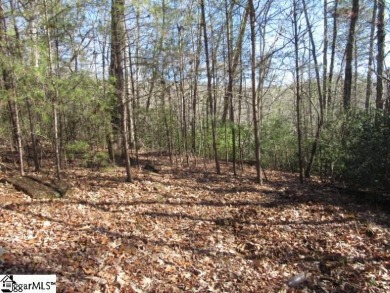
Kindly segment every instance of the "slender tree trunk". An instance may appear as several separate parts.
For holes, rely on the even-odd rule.
[[[57,180],[61,180],[60,170],[61,172],[60,154],[60,150],[58,126],[58,121],[57,100],[57,92],[55,89],[50,96],[52,97],[52,106],[53,124],[54,144],[55,151],[56,173]]]
[[[130,121],[132,121],[132,125],[133,137],[134,146],[136,163],[138,164],[139,159],[138,150],[139,144],[138,133],[137,104],[137,100],[139,96],[138,83],[136,84],[134,78],[135,80],[133,69],[133,59],[132,54],[130,49],[129,47],[128,54],[129,66],[129,70],[131,86],[131,99],[129,102],[129,108],[132,110],[129,113]]]
[[[303,5],[304,9],[303,10],[305,17],[306,22],[308,29],[309,37],[311,45],[311,52],[313,59],[314,63],[314,67],[316,78],[317,93],[319,98],[319,105],[320,111],[319,116],[317,120],[317,127],[314,141],[312,147],[308,164],[305,171],[305,177],[310,178],[311,171],[317,151],[320,137],[324,119],[325,100],[323,97],[323,92],[321,86],[321,79],[319,70],[319,66],[317,58],[317,53],[310,21],[309,22],[308,12],[305,0],[302,0]],[[322,84],[326,86],[326,80],[324,80]],[[322,76],[326,79],[326,73]],[[324,55],[324,59],[328,58]],[[327,63],[325,61],[324,68]]]
[[[52,41],[51,34],[51,28],[49,22],[49,12],[47,2],[48,1],[44,0],[44,8],[46,28],[46,34],[48,54],[48,62],[49,70],[48,75],[49,85],[47,91],[47,95],[52,104],[53,133],[53,140],[55,156],[56,174],[57,179],[60,181],[61,177],[60,170],[61,172],[60,157],[59,141],[58,132],[58,114],[57,107],[58,93],[57,93],[55,81],[53,80],[54,76],[53,63],[53,55],[51,41]]]
[[[236,134],[234,122],[233,89],[233,82],[232,61],[232,46],[231,33],[233,26],[233,20],[232,15],[233,5],[229,8],[227,0],[225,0],[226,29],[227,54],[228,64],[228,83],[226,95],[226,100],[229,106],[230,114],[229,118],[231,126],[232,140],[232,154],[233,172],[235,177],[237,175],[236,168]]]
[[[383,76],[384,72],[383,68],[384,66],[384,62],[385,54],[384,56],[385,38],[385,32],[384,28],[385,24],[384,19],[385,4],[385,0],[378,0],[378,5],[377,28],[377,54],[376,58],[377,64],[377,71],[376,94],[376,106],[377,110],[383,110],[384,101],[383,100]]]
[[[204,0],[200,0],[201,13],[202,17],[203,32],[204,42],[205,57],[206,61],[207,77],[207,89],[209,106],[210,112],[211,122],[213,151],[217,175],[221,173],[218,155],[217,139],[216,126],[216,122],[214,101],[212,87],[212,73],[210,65],[210,61],[208,44],[207,29],[206,24],[205,9]]]
[[[377,9],[378,0],[373,0],[373,5],[371,22],[370,37],[369,53],[368,66],[367,74],[366,87],[365,108],[366,112],[368,112],[370,107],[370,102],[372,94],[372,70],[374,58],[374,44],[375,32],[375,28]]]
[[[187,105],[185,96],[185,92],[184,69],[184,52],[182,36],[182,32],[183,28],[180,26],[177,27],[178,33],[178,45],[180,57],[179,68],[179,82],[178,82],[180,97],[181,106],[182,128],[181,130],[182,142],[184,153],[186,164],[187,165],[189,164],[188,149],[187,116]]]
[[[240,75],[238,93],[238,113],[237,122],[239,126],[238,131],[238,147],[240,167],[241,171],[243,171],[243,153],[242,134],[241,129],[242,109],[243,87],[243,81],[244,77],[243,76],[244,74],[242,66],[242,62],[240,62]]]
[[[135,79],[132,76],[132,83],[133,81],[132,88],[133,92],[132,109],[132,116],[134,128],[134,135],[135,149],[136,163],[139,164],[139,149],[140,145],[139,140],[139,135],[138,131],[139,119],[138,111],[139,107],[140,93],[139,78],[140,72],[137,65],[136,67],[136,83],[134,83]],[[135,51],[135,60],[138,60],[139,57],[140,41],[141,36],[140,31],[140,22],[139,24],[140,14],[138,10],[136,15],[137,35],[137,39]],[[130,73],[133,74],[132,67],[133,69],[132,61],[131,50],[129,49]]]
[[[303,170],[302,147],[302,142],[301,119],[301,99],[300,78],[299,55],[299,46],[298,23],[297,1],[294,0],[293,7],[293,16],[294,38],[294,43],[295,65],[295,84],[296,106],[297,130],[298,148],[298,152],[299,174],[299,180],[301,184],[304,182],[303,175]]]
[[[15,103],[16,91],[15,86],[12,80],[5,81],[9,78],[12,79],[12,77],[6,77],[4,78],[5,84],[5,88],[10,95],[8,104],[9,106],[11,116],[13,135],[15,141],[14,142],[17,148],[18,153],[19,165],[19,171],[22,176],[24,175],[24,157],[23,152],[22,137],[20,123],[19,112],[19,108],[16,102]],[[2,76],[4,77],[4,72]]]
[[[198,38],[197,47],[195,51],[194,69],[193,76],[194,74],[193,83],[193,90],[192,111],[192,150],[193,154],[195,155],[197,151],[196,134],[197,115],[198,93],[198,77],[199,75],[200,57],[202,45],[202,27],[203,26],[199,25],[198,32]]]
[[[31,66],[37,69],[39,66],[39,55],[38,46],[37,23],[37,19],[38,13],[34,5],[36,4],[35,1],[31,1],[29,8],[33,13],[33,14],[29,21],[29,28],[30,40],[32,43]],[[35,131],[35,117],[32,103],[32,99],[30,95],[28,95],[26,100],[26,104],[28,112],[31,142],[33,155],[34,166],[35,172],[40,172],[40,166],[38,150],[38,145],[36,136]]]
[[[386,97],[384,107],[385,112],[388,114],[390,113],[390,71],[388,68],[385,73],[386,75]]]
[[[328,80],[327,78],[328,70],[328,20],[327,15],[328,17],[328,0],[324,0],[324,42],[323,47],[324,45],[323,54],[323,64],[322,85],[322,94],[323,92],[322,102],[324,119],[326,119],[327,115],[327,86]]]
[[[346,57],[344,84],[343,101],[343,106],[344,110],[349,110],[351,105],[352,80],[352,66],[354,47],[355,42],[356,24],[358,19],[359,11],[359,0],[352,0],[352,8],[350,25],[349,29],[346,49],[345,53]]]
[[[128,116],[127,116],[129,112],[128,109],[128,103],[125,98],[123,91],[122,92],[122,114],[121,112],[122,118],[122,134],[123,144],[124,154],[126,173],[126,181],[128,182],[132,182],[131,165],[129,154],[129,141],[128,120]]]
[[[339,0],[335,0],[334,3],[333,21],[332,34],[332,41],[331,50],[330,65],[328,78],[327,97],[327,110],[329,114],[329,110],[330,111],[332,112],[333,92],[332,93],[333,86],[333,82],[334,66],[336,50],[337,34],[337,22],[338,8]]]
[[[134,128],[132,116],[132,101],[134,98],[134,85],[132,64],[131,55],[131,46],[129,36],[127,32],[127,27],[125,22],[123,19],[123,31],[124,35],[123,36],[124,41],[123,55],[124,77],[124,100],[126,104],[126,120],[128,136],[128,150],[130,150],[134,144]]]
[[[318,61],[317,58],[317,52],[314,39],[313,32],[311,28],[312,26],[309,19],[308,14],[307,8],[305,0],[302,0],[303,6],[303,10],[308,30],[310,43],[311,43],[311,53],[313,58],[314,64],[314,69],[316,77],[316,81],[317,91],[319,99],[320,111],[320,118],[322,121],[323,117],[324,107],[324,102],[321,85],[321,80]]]
[[[110,75],[114,79],[115,97],[119,106],[120,114],[120,121],[119,128],[121,132],[121,139],[120,139],[122,147],[122,156],[125,160],[126,174],[126,182],[132,182],[131,166],[130,164],[128,136],[129,138],[128,127],[128,121],[127,117],[128,109],[127,110],[128,104],[126,100],[125,89],[125,85],[123,73],[124,69],[124,61],[125,38],[124,19],[125,11],[124,0],[112,0],[111,15],[112,26],[111,27],[111,56]]]
[[[249,17],[250,15],[250,23],[251,55],[251,84],[252,106],[252,111],[254,127],[255,152],[256,166],[256,181],[261,185],[263,182],[261,170],[261,164],[260,141],[259,121],[258,104],[259,102],[256,93],[256,32],[255,27],[256,21],[255,10],[253,0],[249,0],[250,10]]]
[[[33,156],[34,168],[35,172],[39,172],[40,171],[40,167],[38,150],[38,146],[37,139],[35,133],[35,121],[33,113],[32,105],[30,96],[28,97],[26,101],[27,110],[28,112],[29,124],[31,141]]]
[[[13,94],[10,102],[11,102],[10,108],[14,110],[11,111],[11,116],[13,116],[13,120],[15,120],[14,127],[14,131],[17,143],[19,159],[20,163],[20,174],[24,176],[24,159],[22,139],[22,135],[20,122],[19,109],[18,105],[16,101],[17,92],[16,85],[11,76],[12,90]],[[14,54],[17,60],[22,60],[23,57],[21,51],[20,39],[20,35],[16,20],[15,15],[16,10],[14,6],[14,2],[10,0],[10,4],[12,17],[13,28],[14,26],[15,39]],[[38,171],[39,170],[39,166],[36,148],[35,137],[32,143],[32,147],[33,155],[35,166],[35,170]]]
[[[233,171],[235,176],[237,175],[236,164],[237,159],[236,158],[237,147],[236,142],[236,132],[234,112],[234,83],[234,77],[236,73],[240,57],[241,57],[242,46],[247,22],[249,15],[249,1],[245,9],[245,13],[243,17],[237,41],[236,42],[235,50],[233,50],[232,34],[233,28],[233,15],[234,3],[230,4],[230,9],[227,0],[225,0],[226,20],[226,35],[227,39],[228,61],[228,84],[227,91],[225,99],[225,104],[228,108],[224,112],[224,113],[229,111],[229,118],[231,126],[232,138],[232,151]]]
[[[19,114],[19,109],[18,105],[16,101],[16,86],[14,77],[9,65],[4,62],[13,62],[12,60],[15,56],[12,54],[19,55],[15,52],[10,50],[14,49],[7,34],[7,26],[5,17],[3,9],[3,4],[1,0],[0,1],[0,52],[3,56],[2,59],[6,56],[8,60],[6,61],[1,59],[1,66],[3,78],[4,88],[8,95],[8,104],[9,108],[12,127],[12,134],[13,140],[18,152],[19,167],[19,171],[22,176],[24,175],[24,161],[23,152],[22,137]],[[16,29],[14,33],[17,33]]]
[[[107,64],[106,60],[109,58],[108,53],[107,45],[108,45],[107,39],[109,34],[108,29],[104,31],[102,45],[102,52],[101,56],[102,68],[103,90],[103,96],[104,100],[108,100],[109,98],[107,84],[106,76],[107,70]],[[113,138],[113,129],[111,121],[107,123],[106,124],[106,140],[109,158],[114,165],[115,163],[114,145]],[[112,113],[110,113],[111,117],[110,116],[110,120],[112,120]]]
[[[354,48],[354,71],[353,76],[352,95],[353,99],[351,102],[353,107],[356,108],[357,105],[358,93],[358,55],[357,40],[355,37],[354,43],[355,41]]]

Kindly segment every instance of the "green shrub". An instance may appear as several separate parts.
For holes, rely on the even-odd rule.
[[[340,174],[345,167],[345,160],[346,150],[344,142],[347,140],[349,135],[347,130],[351,126],[348,124],[355,124],[346,116],[341,114],[333,119],[329,118],[323,126],[318,144],[318,149],[312,169],[313,173],[327,179],[332,178]],[[309,150],[312,145],[313,141],[310,141]]]
[[[272,117],[265,121],[261,130],[261,142],[262,163],[265,168],[293,171],[298,171],[297,140],[296,132],[293,123],[284,117]]]
[[[236,154],[236,158],[239,158],[239,153],[240,149],[239,142],[239,134],[241,134],[241,147],[248,147],[248,145],[250,150],[250,145],[249,141],[251,140],[252,132],[253,132],[247,125],[235,123],[228,121],[225,123],[219,122],[217,126],[217,136],[218,140],[217,144],[218,148],[218,154],[220,158],[226,158],[226,151],[229,159],[233,159],[233,128],[235,132]],[[210,132],[208,144],[212,145],[212,137]],[[245,144],[242,143],[245,140]]]
[[[83,154],[87,152],[88,152],[89,146],[87,142],[83,141],[76,141],[72,143],[71,143],[66,146],[66,149],[68,153],[79,154]]]
[[[388,114],[379,114],[375,117],[361,114],[363,115],[353,117],[353,123],[349,128],[348,138],[345,143],[346,153],[342,175],[345,181],[351,185],[362,188],[367,188],[375,190],[390,190],[390,118]]]
[[[89,145],[87,142],[83,141],[74,141],[73,143],[69,143],[66,147],[66,153],[69,160],[72,161],[76,158],[85,155],[89,150]]]
[[[84,165],[85,167],[95,169],[99,169],[107,167],[111,165],[110,159],[108,153],[106,152],[97,152],[92,154],[88,154],[85,156]]]

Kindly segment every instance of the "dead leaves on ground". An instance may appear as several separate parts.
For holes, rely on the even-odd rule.
[[[69,180],[78,190],[66,199],[44,200],[32,200],[5,184],[0,185],[0,235],[0,269],[2,273],[48,273],[57,274],[59,292],[390,292],[390,238],[388,215],[349,202],[335,190],[316,184],[301,187],[291,175],[274,172],[268,175],[273,181],[262,186],[255,185],[249,177],[219,176],[190,168],[175,171],[165,165],[158,175],[143,170],[136,173],[134,185],[121,182],[122,171],[118,169],[97,173],[80,170],[69,171]]]

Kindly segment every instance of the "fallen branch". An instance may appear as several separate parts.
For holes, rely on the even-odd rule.
[[[25,193],[31,197],[35,199],[42,199],[44,198],[51,199],[63,197],[62,196],[61,192],[57,191],[57,190],[31,178],[24,176],[18,176],[16,177],[11,177],[5,178],[6,182],[11,184],[18,190]]]

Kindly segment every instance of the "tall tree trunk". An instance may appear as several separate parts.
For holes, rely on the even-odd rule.
[[[322,85],[322,90],[323,98],[322,96],[323,115],[323,119],[327,119],[327,85],[328,81],[327,76],[328,72],[328,42],[329,44],[328,37],[328,0],[324,0],[324,12],[323,10],[324,16],[324,42],[323,47],[324,45],[323,54],[323,64]]]
[[[173,162],[173,158],[174,138],[172,128],[172,113],[171,92],[170,87],[165,78],[166,70],[166,56],[163,52],[161,62],[157,61],[155,66],[156,70],[153,76],[153,80],[156,79],[158,70],[160,71],[160,83],[162,88],[160,97],[161,103],[161,113],[165,129],[160,131],[165,131],[166,141],[168,145],[168,150],[169,158],[171,165]],[[167,1],[163,0],[161,6],[162,4],[162,25],[159,39],[157,48],[160,50],[164,50],[164,39],[167,33],[167,22],[166,24],[167,10],[166,2]],[[168,96],[168,104],[169,108],[167,113],[166,106],[166,99]],[[155,81],[152,81],[152,88],[154,85]],[[157,51],[156,58],[158,56],[159,53]],[[160,151],[162,150],[160,146]]]
[[[235,46],[233,49],[233,45],[232,40],[230,40],[231,59],[230,60],[231,64],[230,75],[235,76],[241,55],[243,42],[244,41],[245,31],[247,26],[247,22],[249,17],[249,2],[247,2],[242,20],[240,26]],[[235,2],[230,2],[230,15],[226,15],[227,19],[229,18],[230,28],[230,35],[233,35],[233,20],[234,18],[232,14]],[[230,105],[229,96],[225,96],[223,116],[222,117],[222,121],[225,121],[228,114]]]
[[[264,183],[263,182],[261,171],[261,162],[260,143],[259,116],[258,109],[258,105],[259,101],[256,94],[256,30],[255,26],[256,22],[255,8],[253,2],[253,0],[249,0],[249,4],[250,14],[249,12],[250,19],[250,23],[251,55],[251,84],[252,106],[252,110],[254,129],[255,150],[256,168],[256,181],[260,184]]]
[[[177,26],[178,34],[178,46],[180,58],[179,65],[179,79],[178,84],[179,88],[178,93],[180,97],[181,111],[181,132],[182,142],[185,159],[187,166],[189,164],[188,149],[188,144],[187,121],[187,105],[185,95],[185,89],[184,66],[184,50],[182,32],[184,28],[179,25]]]
[[[374,44],[375,32],[375,28],[377,9],[378,0],[373,0],[373,5],[371,22],[370,35],[369,55],[367,75],[366,84],[365,109],[367,113],[369,110],[370,105],[370,101],[372,94],[372,70],[374,58]]]
[[[129,125],[130,147],[133,142],[133,147],[135,151],[135,157],[138,165],[138,140],[136,112],[137,105],[136,100],[138,97],[136,87],[139,85],[136,85],[135,80],[133,68],[133,60],[132,51],[130,47],[130,40],[128,34],[126,34],[126,41],[128,50],[125,52],[126,74],[127,89],[128,91],[127,97]]]
[[[121,135],[120,139],[122,148],[122,156],[125,161],[126,173],[126,182],[132,182],[131,166],[130,164],[129,149],[128,136],[129,138],[127,118],[128,108],[127,110],[128,105],[125,94],[125,86],[123,73],[124,69],[124,52],[126,40],[125,34],[126,34],[124,27],[124,15],[125,13],[124,0],[112,0],[111,15],[111,20],[112,24],[111,29],[111,56],[110,75],[114,79],[115,97],[119,106],[120,124],[115,126],[120,128]]]
[[[126,120],[128,136],[127,135],[128,143],[128,149],[129,151],[134,144],[134,126],[132,116],[132,101],[135,97],[134,92],[135,94],[134,86],[133,73],[131,55],[131,45],[129,37],[127,33],[128,29],[124,20],[123,21],[124,36],[123,34],[124,41],[123,56],[124,78],[124,101],[126,104],[125,109],[126,107]]]
[[[139,164],[139,149],[140,145],[139,140],[138,126],[139,120],[138,121],[139,116],[138,114],[140,94],[139,77],[140,73],[137,65],[136,67],[136,83],[134,76],[131,77],[132,83],[132,93],[133,97],[132,102],[132,116],[133,124],[135,149],[135,153],[136,163]],[[135,51],[135,60],[138,60],[139,56],[140,43],[140,22],[139,24],[140,14],[137,9],[136,19],[137,33],[136,37],[137,39]],[[131,73],[133,76],[133,59],[131,55],[131,51],[129,48],[130,75]]]
[[[385,4],[385,0],[378,0],[378,5],[377,28],[377,54],[376,58],[377,64],[377,71],[376,94],[376,106],[377,110],[383,110],[384,101],[383,100],[383,79],[384,69],[383,71],[384,64],[384,60],[385,56],[384,53],[385,41],[384,18]]]
[[[330,65],[328,78],[327,95],[327,111],[332,113],[333,109],[332,110],[333,94],[332,90],[333,88],[333,83],[334,67],[336,51],[337,33],[337,22],[338,8],[339,0],[335,0],[334,3],[333,21],[332,34],[331,54],[330,61]]]
[[[307,8],[305,0],[302,0],[303,6],[303,10],[305,17],[306,22],[308,29],[309,37],[311,45],[311,52],[313,59],[314,63],[314,67],[316,78],[317,93],[319,98],[319,105],[320,111],[319,116],[317,120],[317,127],[314,141],[312,147],[308,164],[305,171],[305,177],[309,178],[314,161],[317,151],[320,137],[324,119],[324,112],[325,106],[321,84],[321,79],[319,70],[319,66],[317,58],[317,53],[312,29],[311,28],[311,24],[309,20]],[[326,81],[323,81],[325,85],[326,87]],[[324,55],[324,59],[328,58]],[[326,73],[322,76],[325,77]]]
[[[3,57],[0,64],[2,72],[2,76],[4,85],[4,88],[8,95],[8,104],[11,118],[13,142],[17,149],[18,153],[19,167],[19,171],[21,175],[24,175],[24,167],[23,148],[18,105],[16,101],[16,86],[14,77],[13,73],[10,69],[10,65],[6,63],[5,58]],[[0,0],[0,52],[3,56],[7,56],[8,62],[12,62],[13,55],[15,52],[10,51],[14,49],[7,34],[7,28],[6,19],[4,14],[3,5],[2,1]]]
[[[237,121],[239,126],[241,125],[242,109],[243,86],[243,79],[244,71],[242,68],[242,63],[241,61],[240,70],[240,78],[238,92],[238,114]],[[239,154],[240,168],[242,172],[243,170],[243,149],[242,138],[241,127],[239,127],[238,130],[238,142]]]
[[[248,18],[249,14],[249,1],[245,9],[244,15],[241,23],[240,28],[239,34],[237,39],[235,48],[233,51],[233,44],[232,40],[233,32],[233,17],[234,3],[230,3],[230,8],[227,0],[225,0],[226,30],[226,37],[228,56],[228,82],[227,91],[225,97],[225,107],[228,107],[224,111],[223,122],[227,118],[224,118],[227,112],[229,112],[229,118],[231,126],[232,138],[232,151],[233,171],[235,176],[237,175],[236,166],[236,154],[237,150],[236,141],[236,132],[234,112],[234,91],[233,84],[242,50],[242,45],[243,41]]]
[[[199,76],[200,58],[201,51],[202,45],[202,26],[200,25],[201,21],[200,19],[199,21],[198,34],[197,39],[197,46],[194,50],[195,54],[194,66],[193,75],[193,89],[192,112],[192,121],[191,125],[192,135],[192,153],[195,155],[197,151],[196,130],[197,118],[198,91],[198,80]]]
[[[234,118],[233,95],[233,82],[232,61],[232,40],[231,33],[233,26],[233,20],[232,16],[233,4],[229,8],[227,0],[225,0],[226,29],[227,54],[228,64],[228,83],[226,95],[226,100],[229,106],[230,114],[229,118],[231,126],[232,138],[232,152],[233,172],[235,176],[237,175],[236,168],[236,134],[234,122]]]
[[[108,29],[108,28],[104,30],[102,44],[101,46],[102,48],[101,60],[102,66],[103,92],[103,96],[104,100],[108,100],[110,98],[109,96],[108,89],[108,85],[106,77],[107,71],[107,64],[106,60],[110,59],[109,58],[108,42],[107,40],[110,33]],[[113,129],[111,121],[109,121],[105,123],[106,135],[106,141],[108,152],[108,154],[109,158],[114,165],[115,163],[115,156],[113,148]],[[111,115],[110,120],[112,120],[112,113],[109,114]]]
[[[355,40],[356,28],[356,24],[358,19],[359,11],[359,0],[352,0],[352,7],[350,25],[349,29],[346,49],[345,53],[346,59],[345,70],[344,81],[343,104],[344,110],[349,110],[351,105],[352,80],[352,65],[354,48]]]
[[[37,10],[35,6],[36,5],[35,1],[31,1],[28,7],[33,13],[29,21],[29,34],[30,40],[32,44],[31,63],[30,63],[33,68],[38,69],[39,65],[38,37],[37,30],[37,20],[38,14]],[[27,105],[29,123],[30,131],[31,142],[33,155],[34,166],[35,172],[40,172],[40,167],[37,138],[35,132],[35,118],[34,111],[32,103],[32,99],[29,94],[26,99],[26,107]]]
[[[16,84],[12,81],[11,81],[13,85],[12,90],[14,94],[11,100],[11,106],[10,104],[11,111],[11,115],[15,121],[14,126],[14,130],[17,143],[20,165],[20,172],[23,176],[24,172],[23,152],[22,137],[18,105],[16,101],[16,94],[17,96],[16,88]],[[16,10],[14,6],[14,2],[10,1],[11,12],[12,16],[12,21],[14,29],[15,37],[14,54],[18,61],[23,59],[21,48],[21,44],[20,35],[15,15]],[[31,135],[34,139],[32,141],[32,146],[33,156],[35,167],[35,171],[39,171],[39,165],[36,145],[35,136],[32,132]],[[31,116],[29,110],[29,118]],[[31,119],[30,124],[31,126]],[[29,98],[26,99],[29,100]]]
[[[210,65],[210,61],[208,43],[207,29],[206,25],[205,8],[204,0],[201,0],[200,2],[202,21],[203,28],[204,46],[206,63],[207,75],[207,86],[208,100],[211,120],[212,138],[213,150],[216,169],[216,173],[219,174],[221,173],[218,155],[217,139],[216,126],[215,107],[214,105],[215,101],[213,96],[212,83],[212,73]]]
[[[303,170],[302,147],[302,142],[301,119],[301,99],[300,78],[299,55],[299,46],[298,23],[297,1],[294,0],[293,7],[293,15],[294,37],[294,43],[295,65],[295,84],[296,106],[297,132],[298,146],[298,152],[299,174],[299,180],[302,185],[303,181]]]
[[[55,156],[56,176],[59,181],[61,177],[60,170],[61,172],[60,157],[59,141],[58,132],[58,110],[57,112],[58,94],[56,89],[56,85],[54,80],[53,59],[53,55],[51,41],[52,43],[51,32],[51,26],[49,22],[49,9],[47,4],[47,0],[44,0],[44,9],[46,30],[46,34],[48,54],[48,64],[49,68],[48,77],[49,83],[47,91],[47,95],[52,104],[53,133],[53,140]]]

